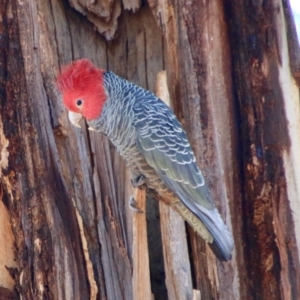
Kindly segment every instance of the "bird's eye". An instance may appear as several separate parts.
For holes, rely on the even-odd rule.
[[[76,105],[79,107],[83,104],[83,100],[79,99],[76,101]]]

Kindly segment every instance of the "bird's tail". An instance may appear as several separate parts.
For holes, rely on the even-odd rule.
[[[210,247],[220,261],[229,261],[231,258],[231,253],[233,249],[233,238],[231,233],[223,221],[217,209],[215,208],[212,210],[205,209],[204,207],[200,207],[197,205],[199,209],[198,215],[201,220],[204,224],[211,235],[213,240],[209,244]]]
[[[229,261],[231,258],[231,254],[233,247],[233,238],[230,232],[225,224],[222,219],[216,207],[211,210],[206,209],[200,205],[196,205],[198,209],[197,209],[195,214],[189,209],[181,202],[177,202],[173,206],[179,213],[191,226],[209,245],[212,250],[216,256],[220,261]]]

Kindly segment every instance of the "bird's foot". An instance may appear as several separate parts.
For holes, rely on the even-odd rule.
[[[142,190],[146,189],[147,185],[146,187],[146,177],[142,174],[133,174],[133,176],[131,180],[131,183],[134,188],[137,188]]]
[[[129,200],[129,207],[133,212],[138,213],[143,213],[143,211],[139,208],[137,207],[137,203],[135,199],[134,200],[134,196],[131,196]]]

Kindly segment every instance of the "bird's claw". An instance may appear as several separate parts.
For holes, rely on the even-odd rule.
[[[139,174],[137,175],[133,175],[133,178],[131,179],[131,183],[134,188],[138,188],[142,190],[145,190],[146,188],[146,178],[143,174]]]
[[[138,213],[143,213],[143,211],[139,208],[137,207],[137,203],[134,198],[134,196],[131,196],[129,200],[129,207],[133,212]]]

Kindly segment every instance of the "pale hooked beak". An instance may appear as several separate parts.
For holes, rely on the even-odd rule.
[[[68,116],[71,123],[75,126],[79,128],[81,128],[80,123],[79,125],[80,120],[81,122],[82,116],[80,113],[76,113],[71,111],[70,110]]]

